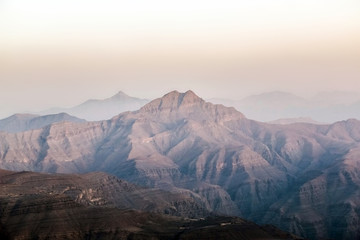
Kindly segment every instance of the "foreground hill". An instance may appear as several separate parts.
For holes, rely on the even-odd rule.
[[[161,208],[168,204],[170,213],[182,208],[187,204],[182,205],[185,198],[177,195],[162,192],[158,190],[143,189],[104,173],[92,173],[83,175],[43,174],[28,172],[13,172],[0,170],[0,236],[2,240],[9,239],[192,239],[196,238],[219,239],[299,239],[294,236],[270,226],[261,227],[253,223],[238,218],[222,217],[212,217],[201,220],[190,220],[128,209],[129,207],[151,211]]]
[[[132,97],[120,91],[120,92],[109,98],[100,100],[96,99],[90,99],[79,105],[75,106],[71,108],[55,108],[44,111],[39,114],[43,115],[54,114],[64,112],[77,117],[91,121],[105,120],[109,119],[122,112],[129,111],[133,111],[138,109],[144,105],[149,102],[149,100]]]
[[[159,188],[176,193],[180,193],[199,198],[205,206],[217,213],[241,216],[262,223],[274,222],[277,226],[302,236],[315,239],[324,238],[355,239],[360,237],[359,225],[360,217],[359,207],[360,185],[359,177],[360,167],[358,160],[360,156],[360,122],[356,120],[343,121],[328,125],[317,125],[300,123],[288,125],[277,125],[261,123],[247,119],[244,115],[234,109],[206,102],[190,91],[183,93],[174,91],[147,104],[138,111],[123,113],[107,121],[84,123],[60,123],[51,125],[42,129],[13,134],[0,133],[0,167],[12,170],[27,170],[49,172],[78,173],[101,170],[140,185]]]
[[[61,195],[85,206],[91,206],[114,207],[122,209],[132,209],[191,218],[198,218],[211,215],[204,204],[199,199],[194,196],[187,196],[184,194],[174,194],[153,188],[143,188],[130,183],[108,174],[100,172],[94,172],[80,175],[70,174],[49,174],[30,172],[13,172],[0,169],[0,181],[2,192],[2,197],[6,196],[15,197],[25,195],[30,196],[40,194],[59,196]]]

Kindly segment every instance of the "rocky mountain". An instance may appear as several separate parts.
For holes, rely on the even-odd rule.
[[[4,119],[0,120],[0,131],[10,132],[11,133],[21,132],[34,129],[38,129],[50,124],[54,123],[67,121],[70,122],[85,122],[85,120],[74,117],[69,115],[65,113],[61,113],[57,114],[47,115],[44,116],[28,114],[16,114]]]
[[[123,113],[107,121],[79,123],[56,123],[40,129],[14,134],[0,133],[0,167],[11,170],[27,170],[47,172],[78,173],[94,171],[105,171],[131,182],[150,187],[155,187],[200,199],[204,206],[217,213],[241,216],[260,223],[274,223],[281,228],[306,238],[317,239],[321,238],[356,239],[360,237],[359,226],[359,209],[360,183],[358,179],[360,166],[357,162],[360,156],[360,121],[353,119],[326,125],[318,125],[301,123],[286,125],[267,124],[250,120],[233,108],[206,102],[190,91],[183,93],[174,91],[147,104],[137,111]]]
[[[285,92],[267,92],[260,94],[250,96],[240,100],[218,99],[211,99],[208,101],[215,103],[234,107],[245,114],[248,118],[266,122],[274,121],[276,119],[291,119],[302,118],[307,116],[319,122],[331,123],[351,118],[355,118],[360,119],[360,94],[352,92],[321,92],[310,98],[304,98]]]
[[[173,217],[129,209],[129,207],[149,211],[160,210],[166,214],[183,213],[184,209],[189,210],[186,201],[191,199],[157,190],[141,188],[112,176],[102,173],[92,173],[80,175],[50,174],[42,174],[30,172],[13,172],[0,170],[0,236],[2,240],[11,239],[192,239],[197,238],[214,239],[264,239],[300,239],[295,236],[270,226],[259,226],[251,222],[232,217],[210,217],[199,220],[187,220],[183,218]]]
[[[132,97],[120,91],[113,96],[109,98],[100,100],[96,99],[92,99],[88,100],[81,104],[70,108],[55,108],[44,111],[39,114],[43,115],[54,114],[56,113],[65,112],[71,115],[90,121],[106,120],[111,118],[120,113],[127,111],[132,111],[137,110],[144,105],[149,102],[149,100]]]

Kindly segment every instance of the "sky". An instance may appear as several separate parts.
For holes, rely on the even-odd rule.
[[[42,0],[0,0],[0,117],[5,117],[15,112],[38,111],[53,107],[70,107],[91,98],[100,99],[110,97],[120,90],[132,96],[153,99],[173,90],[185,91],[190,89],[203,98],[223,98],[240,99],[248,95],[271,91],[286,91],[302,96],[309,96],[320,91],[360,91],[360,0],[239,0],[235,1],[187,0],[178,1],[152,0],[64,0],[60,1]]]

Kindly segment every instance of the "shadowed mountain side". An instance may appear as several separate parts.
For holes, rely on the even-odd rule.
[[[238,218],[222,217],[213,217],[200,220],[192,220],[132,210],[121,209],[124,205],[114,204],[114,202],[122,202],[138,209],[153,210],[162,205],[164,197],[174,203],[179,201],[175,198],[180,197],[180,202],[185,198],[178,195],[161,193],[157,189],[157,194],[151,193],[149,189],[143,189],[103,173],[94,173],[82,175],[46,174],[27,172],[13,172],[0,170],[0,235],[2,240],[11,239],[192,239],[197,236],[208,239],[260,239],[299,239],[297,237],[268,226],[261,227],[253,223]],[[176,210],[176,205],[172,205],[172,211]]]
[[[26,131],[36,129],[38,129],[53,123],[62,122],[66,121],[69,122],[85,122],[85,120],[74,117],[69,115],[65,113],[58,113],[60,114],[47,115],[43,116],[28,114],[16,114],[4,119],[0,120],[0,131],[3,131],[13,133]]]
[[[53,114],[61,112],[65,112],[71,115],[91,121],[107,120],[123,112],[137,110],[149,102],[149,100],[132,97],[120,91],[115,95],[107,99],[99,100],[94,99],[88,100],[81,104],[71,108],[55,108],[44,111],[40,113],[42,115]]]
[[[310,184],[317,176],[326,179],[325,186],[339,181],[345,183],[340,187],[353,194],[341,195],[332,202],[328,201],[320,202],[324,211],[318,213],[317,218],[322,220],[314,221],[314,214],[303,214],[299,217],[297,210],[302,207],[304,202],[291,201],[287,212],[278,212],[279,218],[286,217],[286,222],[277,220],[277,225],[314,239],[343,235],[345,240],[359,237],[358,226],[355,221],[334,228],[338,217],[335,206],[350,201],[356,202],[360,185],[351,179],[345,180],[341,169],[345,169],[351,159],[357,159],[360,136],[360,122],[356,120],[349,120],[327,125],[318,125],[299,123],[288,125],[278,125],[262,123],[246,119],[244,115],[232,108],[207,103],[192,92],[181,93],[174,91],[147,104],[138,111],[123,113],[107,121],[84,123],[59,123],[37,130],[14,134],[0,133],[0,167],[12,170],[26,170],[50,172],[78,173],[93,171],[105,171],[131,182],[150,187],[154,187],[200,199],[207,208],[219,213],[241,216],[262,223],[269,223],[269,213],[276,204],[285,204],[303,185]],[[350,204],[348,214],[343,215],[344,219],[360,215],[357,211],[357,205]],[[308,208],[315,211],[320,207],[314,201],[305,203]],[[337,187],[327,187],[327,196],[337,195]],[[310,188],[303,188],[307,195],[316,198]],[[353,171],[357,172],[360,166],[352,162]],[[321,221],[330,221],[328,225],[321,227]]]

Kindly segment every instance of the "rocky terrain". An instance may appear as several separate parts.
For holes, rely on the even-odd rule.
[[[105,171],[130,182],[145,186],[158,188],[195,199],[205,209],[209,209],[218,214],[241,216],[261,224],[272,223],[283,229],[304,237],[314,239],[324,238],[347,239],[356,239],[360,237],[359,227],[360,165],[358,161],[360,154],[360,121],[353,119],[328,125],[317,125],[305,123],[298,123],[287,125],[267,124],[250,120],[233,108],[208,103],[191,92],[181,93],[174,91],[150,102],[137,111],[123,113],[107,121],[79,123],[56,123],[43,128],[14,134],[0,132],[0,167],[9,170],[60,173],[82,173],[94,171]]]
[[[127,111],[132,111],[137,110],[144,105],[149,102],[149,100],[132,97],[120,91],[113,96],[109,98],[103,99],[91,99],[71,108],[53,108],[39,113],[42,115],[55,114],[64,112],[77,117],[91,121],[106,120],[111,118],[120,113]]]
[[[259,226],[251,222],[232,217],[211,217],[195,220],[149,213],[161,209],[167,214],[171,214],[175,212],[190,215],[181,211],[192,209],[184,201],[192,201],[181,196],[163,192],[158,190],[141,188],[112,176],[102,173],[93,173],[81,175],[49,174],[42,174],[30,172],[15,172],[0,170],[0,236],[2,240],[11,239],[196,239],[301,239],[280,230],[272,226]],[[128,209],[132,208],[146,210],[147,212]]]

